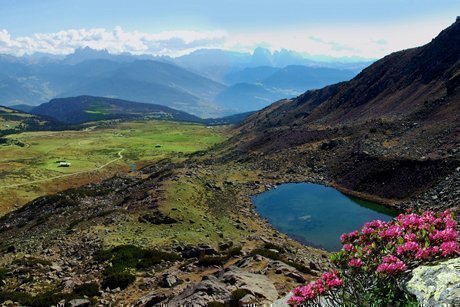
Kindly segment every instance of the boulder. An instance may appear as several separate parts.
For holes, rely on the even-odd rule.
[[[66,306],[73,307],[90,307],[91,305],[91,304],[90,300],[86,299],[74,299],[70,301],[69,301]]]
[[[206,306],[210,302],[228,303],[231,299],[232,292],[238,289],[245,290],[249,295],[245,296],[245,300],[252,303],[263,304],[268,304],[277,299],[278,294],[274,285],[265,275],[251,273],[242,270],[236,266],[232,266],[223,271],[221,271],[215,275],[209,275],[204,277],[202,281],[194,285],[188,287],[185,291],[168,301],[168,306]]]
[[[441,262],[435,265],[428,266],[426,265],[417,267],[412,273],[412,277],[405,285],[406,289],[415,296],[421,305],[426,306],[439,306],[443,305],[448,306],[460,306],[460,258],[453,259]]]
[[[174,275],[169,273],[167,273],[162,276],[161,285],[162,287],[167,288],[171,288],[183,282],[182,281]]]
[[[195,285],[190,286],[183,292],[169,301],[167,306],[184,306],[184,305],[193,307],[198,306],[208,306],[208,302],[218,302],[223,303],[230,298],[231,294],[231,290],[227,289],[226,285],[220,282],[216,277],[211,275],[206,277],[203,281]]]
[[[260,274],[256,274],[247,272],[240,269],[234,266],[232,266],[222,275],[221,280],[225,283],[233,286],[237,289],[242,289],[246,290],[257,298],[261,299],[260,303],[270,303],[277,299],[278,293],[273,283],[269,280],[267,276]]]

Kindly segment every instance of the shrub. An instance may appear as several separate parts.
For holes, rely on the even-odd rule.
[[[177,261],[181,259],[179,255],[172,253],[164,252],[156,250],[145,250],[133,245],[121,245],[108,250],[100,250],[94,253],[94,260],[101,262],[110,261],[112,266],[108,268],[104,271],[104,275],[103,288],[108,287],[112,289],[119,287],[123,289],[125,288],[135,280],[135,275],[131,273],[132,269],[146,269],[163,261]]]
[[[161,263],[162,261],[166,261],[173,262],[178,261],[182,258],[178,255],[173,253],[164,252],[156,250],[147,250],[139,261],[136,266],[139,269],[147,269],[153,266],[154,265]]]
[[[235,290],[231,293],[230,306],[239,306],[239,301],[248,294],[248,291],[243,289],[238,289],[236,290]]]
[[[447,210],[441,213],[435,213],[428,211],[418,214],[411,213],[401,214],[390,222],[374,221],[365,224],[361,230],[342,235],[341,239],[343,246],[342,250],[331,257],[333,263],[337,266],[337,270],[323,274],[319,279],[312,283],[293,289],[294,296],[290,299],[289,304],[296,306],[318,306],[320,298],[328,301],[329,305],[338,306],[344,305],[351,306],[389,305],[394,306],[405,306],[415,302],[414,298],[404,291],[400,285],[411,270],[422,263],[448,257],[454,257],[460,255],[460,247],[458,243],[459,233],[455,230],[456,222],[451,212]]]
[[[31,294],[17,291],[13,292],[5,292],[0,291],[0,302],[3,302],[9,300],[16,302],[23,306],[38,307],[47,307],[51,305],[56,305],[62,300],[71,300],[79,297],[73,294],[50,292],[43,293],[32,296]]]
[[[3,268],[0,268],[0,283],[1,281],[6,279],[6,275],[8,274],[8,270]]]
[[[97,283],[93,282],[89,283],[86,283],[76,286],[74,290],[74,293],[78,295],[83,296],[91,297],[98,296],[99,292],[99,286]]]
[[[240,246],[236,247],[234,247],[228,250],[226,253],[228,256],[229,257],[237,256],[241,254],[242,247]]]
[[[222,265],[226,262],[228,258],[225,256],[204,256],[199,259],[198,264],[202,266],[221,265]]]
[[[150,250],[145,250],[133,245],[121,245],[108,250],[100,250],[95,253],[94,257],[97,261],[101,262],[110,260],[113,267],[146,269],[163,261],[167,261],[171,262],[178,261],[182,258],[177,254],[160,251],[152,249]]]
[[[103,286],[104,288],[109,287],[110,289],[114,289],[118,288],[123,289],[127,288],[130,284],[134,282],[136,278],[135,275],[129,272],[111,268],[109,268],[105,270],[104,275]]]

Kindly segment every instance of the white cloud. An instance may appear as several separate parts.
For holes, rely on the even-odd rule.
[[[112,53],[128,52],[138,54],[170,55],[175,56],[184,54],[200,48],[220,48],[243,51],[251,51],[256,47],[262,45],[273,50],[279,50],[284,48],[312,55],[323,55],[336,57],[355,56],[370,58],[378,58],[395,51],[425,44],[452,22],[444,20],[437,20],[388,25],[359,26],[336,26],[309,28],[281,29],[266,29],[262,31],[252,31],[229,33],[223,30],[207,31],[167,31],[156,33],[149,33],[134,31],[125,31],[120,26],[110,31],[102,28],[86,29],[72,29],[51,33],[38,33],[30,36],[13,38],[6,29],[0,29],[0,53],[19,55],[26,53],[41,52],[56,54],[67,54],[73,52],[75,48],[88,46],[94,49],[106,49]]]
[[[17,55],[22,55],[26,53],[41,52],[45,52],[53,54],[67,54],[73,52],[75,48],[87,46],[94,49],[106,49],[112,53],[130,52],[136,54],[178,55],[199,48],[220,47],[227,34],[223,31],[169,31],[152,34],[134,31],[130,32],[124,31],[121,27],[116,27],[112,32],[102,28],[88,29],[73,29],[51,33],[38,33],[30,36],[13,39],[6,29],[0,30],[0,53],[5,53]]]

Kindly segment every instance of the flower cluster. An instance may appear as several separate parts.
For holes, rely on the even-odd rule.
[[[307,285],[296,288],[293,291],[293,295],[288,302],[289,304],[298,305],[302,304],[306,299],[313,300],[318,297],[335,288],[340,288],[343,284],[343,280],[341,279],[338,271],[333,271],[322,274],[320,278],[313,282]]]
[[[354,289],[353,281],[361,279],[360,284],[379,284],[372,281],[380,280],[393,281],[422,262],[431,261],[436,259],[460,255],[459,235],[455,228],[457,224],[450,211],[437,213],[428,210],[420,214],[411,213],[401,214],[391,221],[387,222],[376,220],[365,224],[361,230],[345,234],[340,237],[343,246],[342,250],[332,256],[332,260],[340,270],[340,274],[336,271],[324,274],[320,279],[308,285],[299,287],[293,290],[294,295],[289,304],[296,306],[316,302],[319,296],[330,298],[336,294],[332,293],[339,289],[343,293],[349,289]],[[345,283],[347,287],[340,287]]]
[[[390,275],[397,274],[406,270],[406,266],[405,263],[393,255],[383,257],[382,263],[377,267],[377,272],[384,273]]]
[[[377,220],[365,224],[360,232],[356,231],[340,236],[344,247],[335,258],[337,264],[344,269],[351,267],[355,268],[359,267],[371,271],[375,270],[381,264],[386,263],[382,260],[389,255],[397,256],[403,264],[412,266],[421,261],[431,260],[438,257],[446,257],[458,255],[460,251],[460,247],[458,243],[459,236],[455,228],[457,223],[449,210],[439,213],[435,213],[431,211],[427,211],[420,214],[410,213],[398,215],[395,219],[389,222],[384,222]],[[358,264],[356,259],[360,259],[364,265]],[[382,273],[388,273],[388,270],[378,270]]]

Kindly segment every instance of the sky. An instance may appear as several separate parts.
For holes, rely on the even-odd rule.
[[[237,51],[249,52],[260,45],[274,51],[284,48],[304,54],[337,57],[380,58],[391,52],[426,44],[443,29],[453,23],[460,12],[460,0],[454,0],[270,0],[132,0],[128,1],[112,0],[0,0],[0,53],[19,55],[41,52],[56,54],[71,54],[75,48],[88,46],[95,49],[106,49],[112,53],[130,52],[136,54],[145,54],[179,56],[201,48],[218,48]]]

